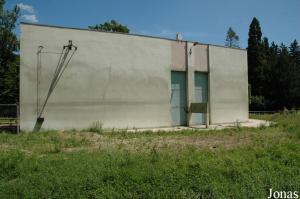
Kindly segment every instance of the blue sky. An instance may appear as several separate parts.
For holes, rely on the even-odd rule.
[[[189,40],[193,40],[205,43],[224,45],[227,30],[231,25],[240,38],[240,46],[243,48],[247,47],[248,31],[250,22],[254,16],[258,18],[261,24],[263,35],[268,37],[269,41],[282,42],[289,45],[291,41],[295,39],[300,40],[300,0],[172,0],[71,0],[6,0],[6,4],[5,8],[11,8],[18,3],[22,11],[21,21],[33,22],[44,24],[83,28],[87,28],[88,26],[114,19],[130,28],[131,33],[142,34],[171,38],[175,38],[176,31],[182,33],[184,39]]]

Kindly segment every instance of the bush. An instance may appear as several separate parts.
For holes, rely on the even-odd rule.
[[[87,129],[87,131],[92,132],[98,133],[102,133],[103,131],[103,127],[102,129],[103,124],[99,121],[96,121],[95,123],[94,121],[90,128]]]

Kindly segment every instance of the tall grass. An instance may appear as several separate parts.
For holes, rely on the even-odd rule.
[[[103,124],[99,121],[95,121],[97,122],[93,122],[91,126],[87,129],[86,130],[86,131],[91,132],[99,133],[103,133],[103,126],[102,128]]]
[[[276,122],[271,126],[275,127],[277,127],[281,130],[285,132],[288,132],[297,136],[300,138],[300,114],[299,110],[297,113],[296,111],[291,113],[286,113],[284,112],[280,114],[281,113],[262,115],[252,115],[253,118],[262,119],[273,121]]]

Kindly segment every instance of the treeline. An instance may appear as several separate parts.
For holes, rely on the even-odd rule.
[[[282,43],[279,45],[273,42],[270,44],[267,37],[262,37],[261,27],[259,21],[254,17],[249,27],[248,52],[248,74],[250,90],[250,110],[281,110],[285,108],[290,109],[300,109],[300,48],[299,43],[295,39],[288,47]]]

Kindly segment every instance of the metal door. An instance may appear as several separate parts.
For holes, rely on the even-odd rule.
[[[186,109],[187,105],[186,96],[186,73],[184,72],[173,72],[172,70],[171,75],[171,108],[172,124],[173,126],[186,125],[187,123],[187,119],[186,121],[187,116]]]
[[[195,72],[195,102],[203,102],[207,103],[208,101],[208,80],[207,73]],[[194,113],[195,115],[195,124],[206,124],[206,114],[200,113]]]

